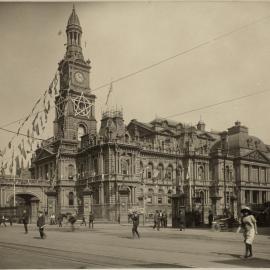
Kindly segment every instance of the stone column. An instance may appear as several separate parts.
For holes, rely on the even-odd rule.
[[[83,209],[84,217],[87,219],[88,218],[90,213],[92,210],[92,195],[93,193],[91,188],[87,187],[83,190]]]

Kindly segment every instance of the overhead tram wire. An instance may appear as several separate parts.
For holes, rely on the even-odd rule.
[[[239,27],[235,29],[219,35],[206,41],[199,44],[191,48],[178,53],[174,55],[161,60],[157,62],[140,69],[118,78],[105,84],[99,86],[90,91],[94,92],[97,91],[108,86],[112,83],[115,83],[123,80],[143,72],[169,61],[180,56],[187,54],[199,48],[223,38],[240,31],[250,26],[258,23],[269,18],[270,18],[270,15],[269,15],[253,21]],[[24,117],[17,120],[5,124],[0,127],[3,128],[18,122],[25,119],[25,117]],[[46,110],[42,110],[32,115],[35,115],[45,111]],[[55,106],[50,107],[54,109]]]
[[[270,92],[270,89],[266,89],[268,90],[264,90],[252,93],[238,97],[233,98],[226,100],[225,100],[215,103],[207,105],[193,109],[189,110],[179,113],[170,115],[163,118],[161,117],[163,120],[175,117],[197,111],[204,109],[206,109],[220,105],[233,102],[234,101],[243,99],[249,97],[261,94],[268,92]]]

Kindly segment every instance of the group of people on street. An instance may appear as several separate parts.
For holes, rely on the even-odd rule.
[[[9,222],[10,224],[11,227],[13,223],[13,222],[12,218],[13,220],[12,216],[5,217],[7,216],[3,215],[0,219],[0,226],[3,224],[4,227],[6,227],[6,222]]]
[[[154,224],[153,229],[157,228],[158,232],[162,226],[162,228],[167,228],[167,213],[165,211],[163,212],[160,210],[156,210],[155,214],[154,215]]]

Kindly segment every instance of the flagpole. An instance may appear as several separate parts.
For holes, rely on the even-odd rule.
[[[16,175],[14,174],[16,174],[16,170],[14,170],[14,146],[13,149],[13,161],[12,159],[13,167],[13,182],[14,180],[13,185],[13,201],[14,211],[15,213],[16,201],[16,190],[15,179]]]

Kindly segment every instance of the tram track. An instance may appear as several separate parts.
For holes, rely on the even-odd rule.
[[[51,248],[45,247],[40,247],[23,244],[19,244],[3,242],[0,242],[0,248],[12,250],[21,253],[22,257],[26,253],[34,255],[36,254],[44,257],[50,259],[59,259],[67,262],[78,264],[78,267],[74,268],[137,268],[149,266],[157,264],[154,262],[147,262],[135,259],[126,259],[122,257],[103,255],[90,254],[85,252],[71,251]],[[184,266],[171,264],[170,267],[182,267]],[[161,267],[164,264],[160,264]],[[28,267],[31,268],[31,266]]]

